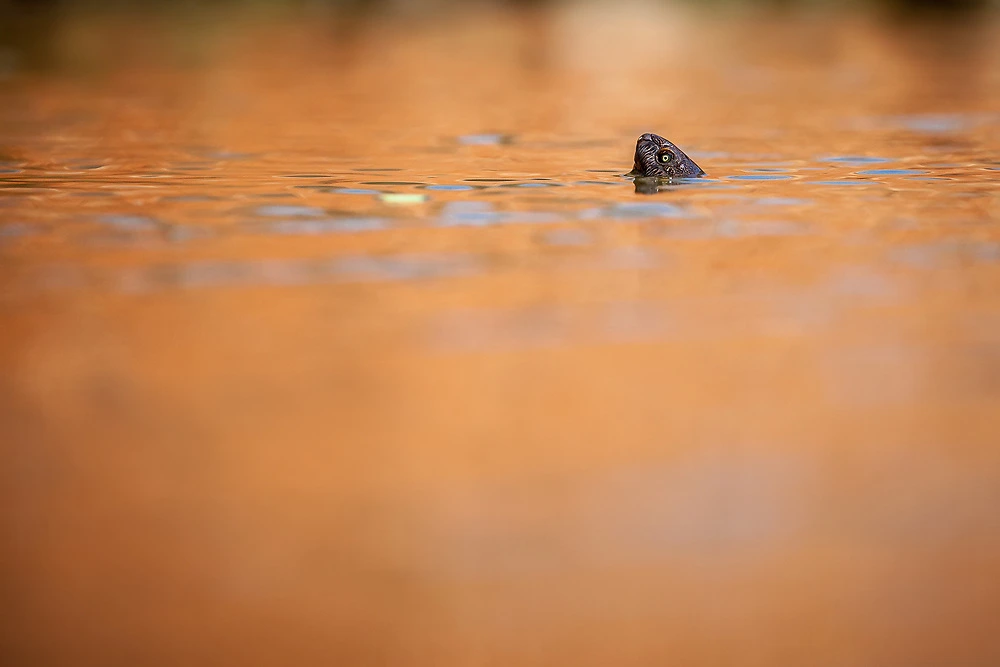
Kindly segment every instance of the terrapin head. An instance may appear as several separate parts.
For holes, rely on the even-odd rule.
[[[676,146],[664,138],[655,134],[647,133],[640,136],[637,141],[634,159],[634,166],[630,176],[659,178],[688,178],[702,176],[706,173]]]

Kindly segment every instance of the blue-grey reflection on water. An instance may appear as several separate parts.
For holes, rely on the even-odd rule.
[[[268,223],[265,228],[272,233],[291,235],[307,235],[331,233],[337,233],[371,231],[387,228],[387,222],[384,218],[368,217],[344,218],[313,219],[307,220],[287,220]]]
[[[325,215],[325,211],[319,208],[306,206],[292,205],[268,205],[259,207],[255,211],[258,215],[279,217],[292,216],[321,216]]]
[[[716,229],[719,236],[784,236],[810,233],[810,228],[806,223],[787,221],[759,220],[748,220],[742,221],[728,220],[718,223]]]
[[[469,185],[451,184],[434,184],[423,186],[425,189],[435,191],[469,191],[474,189],[474,187]]]
[[[4,239],[12,239],[33,234],[37,234],[41,231],[39,227],[30,224],[13,222],[15,223],[8,223],[0,224],[0,242]]]
[[[732,175],[725,177],[732,180],[760,181],[789,180],[793,178],[791,175],[769,174],[741,174],[739,175]]]
[[[850,166],[861,166],[867,164],[883,163],[892,161],[888,158],[871,156],[831,156],[829,157],[819,158],[823,161],[828,162],[840,163]]]
[[[322,191],[334,194],[361,195],[376,195],[381,192],[378,190],[367,189],[361,188],[333,187],[329,188],[321,188]]]
[[[204,240],[212,237],[216,235],[215,230],[209,228],[186,225],[170,225],[165,227],[163,233],[165,240],[172,243],[184,243]]]
[[[104,215],[99,217],[99,221],[116,229],[124,231],[135,231],[154,230],[160,228],[160,223],[153,219],[148,217],[133,215]]]
[[[828,186],[870,186],[876,184],[874,181],[863,179],[839,179],[835,180],[831,180],[811,181],[811,184],[817,185]]]
[[[926,115],[904,116],[896,118],[892,121],[912,131],[931,133],[940,133],[955,132],[961,130],[970,120],[960,115],[945,115]]]
[[[499,183],[509,183],[516,182],[518,179],[510,178],[498,178],[476,177],[472,177],[463,179],[461,179],[465,182],[490,184]]]
[[[908,169],[872,169],[868,170],[863,170],[856,173],[866,175],[889,175],[893,176],[898,175],[902,176],[923,174],[928,173],[924,170]]]
[[[510,143],[513,138],[507,135],[492,133],[486,133],[484,134],[471,134],[458,137],[459,144],[474,146],[497,145],[505,143]]]
[[[585,209],[579,212],[577,217],[582,220],[592,220],[605,218],[618,219],[676,218],[686,218],[693,217],[693,213],[680,206],[665,202],[626,202],[624,203],[617,203],[609,207],[593,208]]]
[[[506,212],[493,210],[493,205],[488,202],[459,201],[446,203],[442,209],[437,224],[444,227],[469,226],[486,226],[515,223],[543,223],[556,221],[561,218],[557,215],[552,213],[536,212],[520,212],[516,211]]]

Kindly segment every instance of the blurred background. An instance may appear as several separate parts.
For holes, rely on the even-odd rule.
[[[0,0],[0,661],[5,665],[582,665],[994,667],[1000,656],[1000,195],[1000,4],[992,0],[546,1],[353,0],[149,1]],[[664,134],[708,172],[698,181],[639,186],[626,177],[641,132]]]

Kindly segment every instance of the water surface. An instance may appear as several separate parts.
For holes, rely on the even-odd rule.
[[[77,36],[53,68],[17,67],[0,80],[0,426],[5,647],[18,664],[768,665],[994,665],[1000,648],[990,620],[1000,615],[1000,187],[1000,36],[992,19],[930,31],[857,17],[725,19],[642,5],[603,8],[584,4],[522,14],[478,12],[431,19],[303,20],[215,17],[185,42],[172,19],[72,19],[64,29]],[[636,136],[658,131],[685,149],[709,176],[642,195],[626,177]]]

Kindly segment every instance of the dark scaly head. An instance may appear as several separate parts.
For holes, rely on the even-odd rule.
[[[633,171],[628,175],[643,177],[668,178],[686,178],[703,176],[705,172],[676,146],[669,141],[655,134],[647,133],[639,137],[636,146]]]

